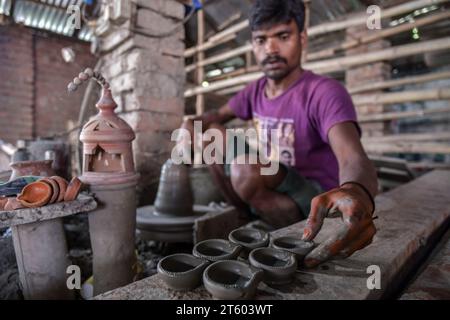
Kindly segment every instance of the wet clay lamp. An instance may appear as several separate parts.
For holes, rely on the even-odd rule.
[[[298,267],[300,268],[303,264],[304,259],[307,254],[315,248],[315,243],[311,241],[305,241],[293,237],[289,237],[280,237],[272,240],[272,247],[278,249],[286,251],[294,254],[297,260]]]
[[[41,181],[34,182],[27,185],[17,197],[22,205],[28,208],[34,208],[41,207],[47,204],[50,200],[52,196],[52,188],[50,184],[46,182],[41,180]]]
[[[297,268],[297,262],[295,257],[292,253],[272,248],[259,248],[250,252],[249,257],[249,262],[253,267],[264,270],[264,277],[263,281],[269,285],[283,285],[292,282]]]
[[[269,243],[269,234],[266,232],[261,230],[249,228],[240,228],[232,231],[229,235],[229,240],[234,243],[243,247],[241,254],[241,258],[247,259],[250,252],[254,249],[262,247],[266,247]]]
[[[214,263],[207,267],[203,275],[203,282],[206,290],[216,299],[231,300],[241,300],[250,299],[254,296],[259,283],[263,277],[263,271],[252,267],[243,262],[234,260],[222,260]]]
[[[205,240],[198,243],[194,246],[193,251],[194,256],[208,260],[213,262],[221,260],[232,260],[236,259],[239,255],[242,249],[242,247],[226,240],[220,239],[208,239],[210,240]]]
[[[181,253],[168,256],[160,260],[157,266],[157,272],[169,288],[176,290],[191,290],[197,287],[201,284],[204,269],[211,263],[208,261],[189,254],[185,254]]]
[[[113,111],[117,106],[114,100],[109,85],[102,75],[88,68],[77,76],[68,86],[68,91],[75,91],[84,81],[95,80],[102,88],[102,95],[96,106],[99,112],[84,125],[79,138],[83,144],[83,173],[79,178],[82,183],[86,185],[93,194],[100,205],[97,209],[89,213],[89,226],[93,257],[94,295],[102,293],[125,285],[132,282],[135,275],[133,267],[137,263],[134,251],[136,222],[136,187],[139,176],[135,171],[133,158],[132,145],[135,135],[131,127]],[[70,189],[66,190],[65,200],[70,199]]]

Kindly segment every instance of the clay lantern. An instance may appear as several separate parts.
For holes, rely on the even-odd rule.
[[[124,179],[135,176],[132,149],[132,142],[135,138],[135,134],[129,125],[115,114],[114,110],[117,106],[112,97],[110,89],[103,87],[103,94],[96,106],[100,112],[84,126],[79,139],[83,142],[83,178],[95,181],[109,177],[108,173],[116,173],[115,178],[120,178]]]
[[[89,213],[89,229],[93,255],[94,295],[99,294],[130,283],[135,276],[133,266],[137,263],[134,248],[136,221],[136,187],[139,176],[134,170],[132,147],[132,142],[135,138],[135,134],[130,126],[113,111],[118,105],[114,102],[108,82],[97,72],[87,69],[75,78],[68,86],[69,91],[74,91],[84,81],[91,79],[96,80],[102,87],[102,95],[96,106],[100,112],[85,124],[80,135],[80,139],[83,144],[83,173],[80,179],[92,192],[100,205],[96,210]]]

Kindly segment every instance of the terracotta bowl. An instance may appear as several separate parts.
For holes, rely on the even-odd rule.
[[[298,266],[302,265],[305,257],[315,247],[315,243],[311,241],[305,241],[292,237],[281,237],[272,240],[272,247],[278,249],[289,252],[294,254],[297,260]]]
[[[199,258],[189,254],[175,254],[166,257],[160,260],[157,266],[157,271],[158,273],[169,288],[176,290],[191,290],[197,287],[201,284],[203,271],[209,265],[209,261]]]
[[[68,182],[63,178],[58,176],[53,176],[50,178],[57,182],[57,183],[59,187],[59,194],[57,199],[56,202],[60,202],[64,201],[64,197],[68,186]]]
[[[269,242],[269,234],[261,230],[250,228],[241,228],[231,231],[228,238],[231,242],[243,247],[243,249],[240,256],[246,259],[251,250],[262,247],[268,246]]]
[[[39,181],[28,184],[24,188],[17,198],[23,206],[30,208],[40,207],[46,205],[52,197],[52,189],[51,185],[44,181]]]
[[[54,180],[50,178],[44,178],[39,180],[47,183],[51,185],[52,189],[52,195],[48,203],[51,204],[56,202],[58,198],[60,192],[58,183]]]
[[[193,249],[194,256],[208,260],[213,262],[221,260],[233,260],[237,258],[242,248],[241,246],[232,243],[226,240],[220,239],[211,239],[209,240],[205,240],[196,244]]]
[[[76,199],[80,191],[82,184],[81,180],[80,180],[76,177],[74,177],[70,182],[67,187],[66,192],[64,196],[64,200],[65,202],[70,201],[72,201]]]
[[[254,268],[243,262],[234,260],[223,260],[214,263],[207,267],[203,275],[203,280],[205,288],[214,298],[226,300],[236,300],[251,299],[255,294],[257,287],[263,276],[263,271]]]
[[[259,248],[250,252],[249,259],[250,264],[254,267],[264,270],[264,282],[270,285],[283,285],[292,282],[297,268],[297,262],[294,254],[273,248]]]

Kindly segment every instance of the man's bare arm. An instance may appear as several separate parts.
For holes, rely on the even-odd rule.
[[[356,127],[352,122],[336,124],[328,133],[330,144],[337,158],[339,165],[340,187],[333,189],[318,196],[312,200],[310,213],[303,234],[303,239],[310,241],[318,234],[326,217],[341,215],[342,219],[333,234],[305,257],[305,266],[312,267],[335,256],[347,257],[370,244],[376,232],[373,220],[374,203],[373,198],[377,192],[377,178],[375,169],[365,153],[360,141]],[[347,182],[352,182],[344,185]]]
[[[203,114],[187,120],[183,122],[182,128],[189,130],[192,134],[194,126],[194,121],[201,121],[203,130],[207,130],[209,126],[213,123],[224,124],[229,121],[236,117],[233,111],[230,106],[227,104],[216,110],[210,111]]]
[[[378,188],[376,171],[372,163],[366,154],[361,143],[358,132],[355,125],[350,122],[346,122],[333,126],[328,133],[330,144],[337,159],[339,164],[339,176],[340,184],[350,181],[354,181],[359,183],[366,187],[373,197],[377,194]]]

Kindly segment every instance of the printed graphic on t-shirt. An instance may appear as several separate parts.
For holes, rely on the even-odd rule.
[[[253,121],[258,134],[258,138],[265,156],[272,160],[278,160],[282,163],[289,166],[295,166],[296,161],[295,156],[295,151],[294,147],[295,143],[295,134],[294,119],[282,119],[262,116],[254,113]],[[272,139],[272,134],[277,134],[277,139]],[[279,143],[277,144],[271,143],[274,141]]]

